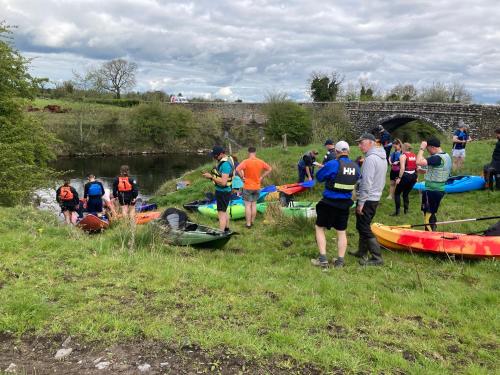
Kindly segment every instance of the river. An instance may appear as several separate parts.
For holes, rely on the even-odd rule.
[[[65,176],[69,178],[73,187],[78,191],[79,195],[83,198],[83,186],[87,182],[86,177],[90,174],[94,174],[103,184],[106,190],[111,190],[113,179],[118,173],[121,165],[128,165],[132,176],[137,180],[141,198],[146,198],[154,194],[157,190],[166,180],[179,177],[185,172],[211,161],[210,157],[206,155],[175,153],[177,154],[144,155],[93,157],[59,158],[51,164],[52,168],[60,172],[65,172]],[[53,189],[40,189],[35,193],[40,203],[40,208],[58,211],[58,206],[55,200],[55,189],[62,182],[58,182]]]

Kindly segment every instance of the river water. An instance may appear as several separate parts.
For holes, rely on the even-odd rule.
[[[90,174],[94,174],[103,184],[106,190],[111,191],[113,179],[117,176],[121,165],[128,165],[132,176],[137,180],[141,198],[146,198],[154,194],[161,185],[167,180],[179,177],[184,173],[210,161],[210,157],[206,155],[178,153],[174,154],[118,156],[95,157],[59,158],[51,164],[52,168],[60,172],[65,172],[65,176],[69,177],[72,185],[83,198],[83,186],[87,181],[86,177]],[[61,180],[51,189],[40,189],[35,193],[40,203],[40,208],[58,211],[58,206],[55,200],[55,189],[61,184]]]

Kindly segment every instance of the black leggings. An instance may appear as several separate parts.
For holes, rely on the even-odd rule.
[[[400,180],[400,182],[396,186],[394,199],[395,203],[396,212],[400,212],[401,200],[401,193],[403,194],[404,210],[405,212],[408,211],[409,205],[409,194],[411,191],[417,180],[417,173],[410,174],[405,172]]]

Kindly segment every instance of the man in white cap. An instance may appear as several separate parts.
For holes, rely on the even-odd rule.
[[[349,144],[343,140],[335,144],[336,159],[328,161],[323,167],[318,170],[316,177],[319,182],[325,182],[325,189],[323,193],[323,197],[316,206],[317,217],[315,229],[317,242],[319,250],[319,258],[310,260],[313,265],[328,268],[328,261],[326,255],[326,243],[325,228],[330,230],[333,226],[337,233],[338,257],[334,262],[334,267],[342,267],[344,264],[344,258],[347,246],[347,240],[346,231],[349,215],[349,208],[353,205],[352,196],[352,192],[360,175],[359,167],[357,163],[349,159]]]
[[[452,149],[453,165],[452,170],[456,171],[460,170],[463,166],[465,158],[465,148],[467,143],[471,140],[467,130],[468,128],[464,121],[460,119],[458,123],[458,129],[454,131],[453,138],[453,145]]]

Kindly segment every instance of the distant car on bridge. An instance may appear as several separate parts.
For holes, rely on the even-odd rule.
[[[170,99],[170,102],[173,103],[189,103],[188,99],[186,98],[185,97],[172,95]]]

